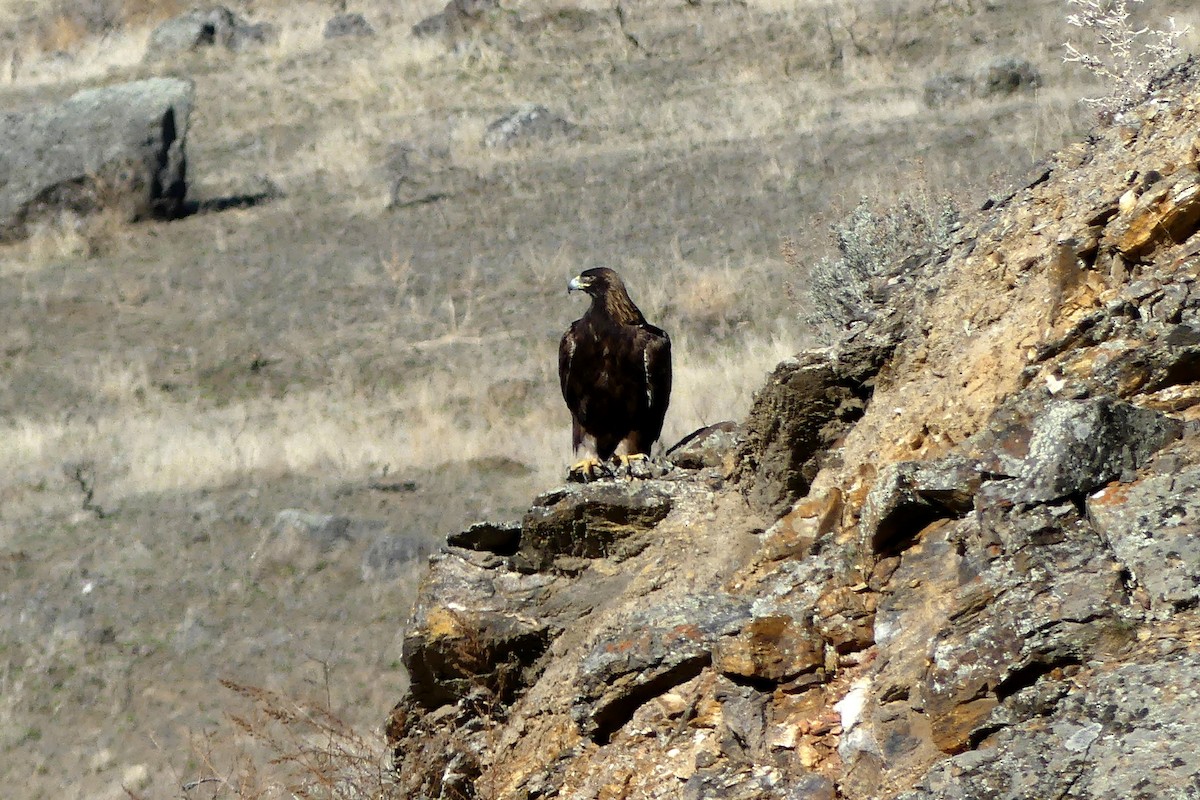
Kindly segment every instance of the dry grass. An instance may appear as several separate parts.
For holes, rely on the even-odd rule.
[[[129,495],[198,489],[226,484],[247,475],[323,473],[347,479],[438,464],[446,460],[514,459],[532,468],[536,483],[547,484],[557,480],[567,459],[566,415],[555,387],[515,409],[497,405],[491,389],[507,377],[505,365],[465,386],[456,375],[436,375],[417,385],[366,395],[333,387],[212,407],[176,404],[153,385],[146,364],[100,360],[85,378],[89,393],[105,411],[74,419],[21,418],[0,425],[0,448],[8,455],[9,472],[1,485],[15,501],[19,487],[38,487],[65,462],[83,461],[97,464],[107,502],[116,504]],[[674,400],[664,435],[664,446],[701,426],[742,415],[769,368],[798,348],[800,342],[782,331],[762,338],[743,334],[717,348],[694,334],[677,335]],[[435,348],[455,343],[457,336],[453,332],[421,344]],[[446,310],[456,320],[470,311]]]
[[[223,757],[214,754],[212,737],[194,737],[192,746],[200,755],[203,773],[182,783],[184,793],[195,791],[214,799],[228,797],[257,800],[276,797],[315,800],[330,798],[384,798],[392,796],[393,779],[389,758],[381,735],[364,733],[348,724],[331,707],[328,667],[324,665],[324,698],[304,700],[222,678],[221,685],[242,699],[249,710],[229,716],[230,724],[244,741],[243,748],[229,759],[233,764],[217,766]]]

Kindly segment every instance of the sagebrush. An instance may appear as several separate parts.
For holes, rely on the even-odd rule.
[[[905,196],[889,207],[881,208],[865,197],[845,219],[832,227],[838,253],[837,257],[821,259],[809,268],[807,289],[808,305],[802,315],[818,330],[827,334],[848,328],[859,322],[869,322],[888,304],[898,287],[909,284],[918,271],[948,247],[959,222],[958,207],[947,197]],[[794,266],[800,266],[793,246],[786,244],[784,256]]]

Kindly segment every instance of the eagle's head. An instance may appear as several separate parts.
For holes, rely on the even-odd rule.
[[[604,267],[587,269],[568,283],[568,291],[583,291],[593,299],[589,313],[606,315],[618,323],[638,325],[644,324],[645,320],[640,311],[633,303],[629,296],[622,280],[614,270]]]
[[[613,287],[623,287],[622,281],[614,270],[605,267],[587,269],[571,280],[568,285],[568,291],[582,291],[593,297],[602,297]]]

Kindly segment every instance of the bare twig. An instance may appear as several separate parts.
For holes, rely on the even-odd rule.
[[[70,462],[63,465],[64,475],[76,483],[83,495],[81,506],[83,510],[91,512],[99,519],[104,519],[110,514],[98,504],[94,502],[95,482],[94,466],[91,462],[85,461],[83,462]]]

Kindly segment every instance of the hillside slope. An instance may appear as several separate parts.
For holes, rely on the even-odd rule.
[[[778,367],[738,433],[714,432],[663,479],[562,487],[539,498],[518,528],[475,527],[433,559],[404,642],[412,686],[389,720],[404,797],[727,797],[750,798],[1183,797],[1200,785],[1197,726],[1200,553],[1200,226],[1200,66],[1192,60],[1158,82],[1146,102],[1047,160],[1011,196],[994,198],[959,231],[958,242],[879,318],[829,350],[803,353]]]

